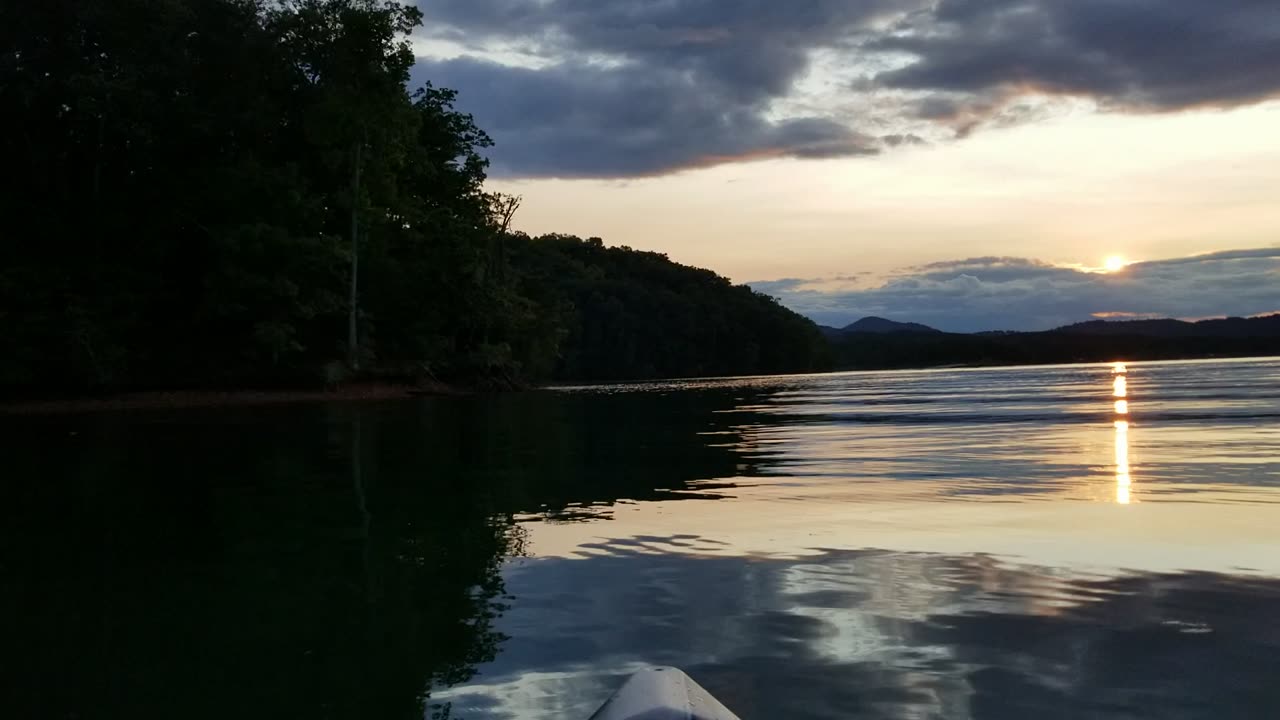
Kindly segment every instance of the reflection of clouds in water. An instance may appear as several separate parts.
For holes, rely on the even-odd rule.
[[[1254,717],[1261,708],[1280,707],[1280,687],[1265,679],[1280,673],[1280,634],[1270,622],[1280,595],[1280,582],[1204,574],[1082,576],[1049,569],[1010,567],[990,557],[836,551],[798,560],[701,556],[679,546],[658,554],[663,538],[649,537],[633,542],[599,542],[589,560],[537,559],[515,562],[506,572],[507,588],[517,600],[498,625],[510,637],[498,659],[482,667],[472,684],[434,695],[433,702],[451,702],[454,718],[586,717],[630,671],[644,664],[680,665],[744,718],[865,718],[1118,717]],[[703,540],[685,535],[678,544],[698,546]]]
[[[1274,371],[1275,361],[1212,364],[1164,364],[839,375],[775,380],[713,381],[689,386],[717,400],[696,417],[672,390],[684,384],[634,388],[621,396],[653,401],[658,428],[683,418],[682,432],[654,438],[650,426],[636,423],[617,446],[648,462],[635,476],[638,489],[669,473],[671,453],[694,440],[725,455],[662,487],[678,488],[663,499],[719,495],[720,503],[643,503],[640,507],[566,505],[586,519],[611,507],[610,522],[537,529],[533,550],[570,557],[520,561],[505,573],[515,600],[498,627],[512,638],[470,684],[435,696],[454,704],[454,717],[584,717],[634,669],[650,663],[681,665],[745,718],[1249,717],[1280,703],[1267,677],[1280,671],[1279,646],[1266,609],[1280,599],[1277,583],[1206,574],[1151,574],[1092,578],[1039,566],[1009,567],[983,556],[959,556],[961,548],[1040,558],[1043,565],[1199,568],[1267,567],[1276,484],[1275,440],[1258,429],[1275,417],[1276,384],[1257,381]],[[953,555],[826,551],[796,559],[812,546],[915,548]],[[584,466],[578,486],[601,495],[599,479],[626,464]],[[1135,502],[1146,501],[1124,513],[1079,499]],[[695,535],[669,536],[693,529],[730,543],[722,546]],[[743,557],[749,548],[792,557]]]
[[[780,391],[753,405],[753,423],[734,427],[741,440],[733,447],[756,461],[762,476],[787,478],[789,482],[847,488],[853,483],[890,481],[902,497],[914,492],[980,499],[1049,497],[1096,500],[1097,479],[1107,478],[1106,501],[1118,496],[1109,446],[1097,453],[1092,447],[1102,444],[1102,423],[1127,418],[1135,412],[1128,374],[1141,372],[1144,396],[1142,421],[1169,430],[1186,419],[1189,393],[1198,402],[1205,373],[1198,365],[1146,364],[1066,367],[860,373],[811,379],[807,387]],[[1266,473],[1237,472],[1230,460],[1207,469],[1190,446],[1158,452],[1168,480],[1193,480],[1199,492],[1208,471],[1213,481],[1236,484],[1269,484]],[[1247,363],[1219,368],[1224,377],[1239,376],[1241,385],[1257,370]],[[1250,416],[1269,403],[1265,394],[1247,399]],[[1100,382],[1109,396],[1105,410],[1097,403]],[[1216,422],[1234,425],[1233,407]],[[1112,445],[1115,437],[1108,427],[1104,443]],[[1256,419],[1243,419],[1242,432]]]
[[[1276,502],[1280,464],[1276,459],[1277,435],[1258,433],[1278,419],[1277,360],[1266,360],[1152,363],[840,373],[831,375],[678,381],[576,389],[560,394],[581,399],[590,391],[655,402],[669,420],[686,422],[694,416],[679,404],[680,393],[718,398],[692,435],[711,449],[731,454],[736,463],[710,478],[739,483],[744,477],[777,485],[850,489],[857,483],[892,483],[898,495],[1013,501],[1059,498],[1114,501],[1117,481],[1111,459],[1117,401],[1125,415],[1135,417],[1142,458],[1159,458],[1159,465],[1141,467],[1142,501],[1214,502],[1207,491],[1249,494],[1249,502]],[[661,475],[660,455],[649,451],[637,454],[650,462],[642,479]],[[1110,395],[1106,407],[1099,404],[1100,389]]]

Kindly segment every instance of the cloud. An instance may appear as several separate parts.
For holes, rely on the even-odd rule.
[[[1251,104],[1280,93],[1280,5],[1266,0],[998,0],[796,0],[790,4],[767,0],[673,0],[641,4],[631,0],[422,0],[427,40],[461,46],[461,55],[422,57],[414,81],[459,88],[462,108],[472,112],[498,143],[493,152],[495,175],[528,177],[633,177],[748,159],[850,157],[929,141],[930,130],[961,138],[980,128],[1031,122],[1048,113],[1043,96],[1084,97],[1111,111],[1166,111]],[[803,102],[800,114],[781,113],[823,53],[850,76],[843,92]],[[492,62],[505,52],[535,60],[523,65]]]
[[[1106,111],[1163,112],[1207,106],[1229,108],[1278,96],[1280,85],[1280,5],[1266,0],[927,0],[743,0],[731,3],[714,0],[423,0],[425,43],[451,47],[422,57],[414,79],[459,89],[461,102],[495,138],[495,174],[531,177],[632,177],[757,158],[854,156],[971,133],[980,128],[1031,122],[1053,111],[1043,99],[1063,96],[1089,99]],[[826,72],[825,89],[816,96],[801,87],[816,72]]]
[[[960,131],[1009,108],[1014,100],[1032,94],[1063,95],[1091,98],[1107,109],[1132,112],[1174,111],[1203,106],[1227,108],[1254,103],[1280,95],[1280,4],[1258,0],[1071,0],[941,0],[933,11],[911,15],[893,34],[868,39],[866,49],[907,53],[913,59],[904,66],[876,76],[881,87],[929,93],[913,108],[918,117],[955,123]]]
[[[498,143],[492,155],[496,175],[598,177],[641,176],[734,161],[779,157],[822,158],[874,154],[885,146],[910,142],[905,136],[882,140],[830,116],[806,114],[779,117],[772,104],[789,93],[809,67],[811,50],[839,41],[900,4],[889,0],[849,3],[838,0],[811,0],[798,7],[762,0],[728,4],[706,0],[640,3],[623,0],[446,0],[423,4],[428,35],[467,47],[469,55],[444,59],[421,58],[414,79],[460,89],[460,106],[474,115]],[[488,62],[482,57],[492,48],[511,48],[546,61],[535,68]]]
[[[911,133],[901,134],[902,133],[885,135],[880,138],[888,147],[896,147],[904,145],[924,145],[928,142],[916,134]]]
[[[812,117],[770,121],[748,107],[735,106],[732,100],[699,87],[695,80],[665,69],[637,67],[607,68],[569,61],[544,69],[518,68],[472,58],[420,62],[419,75],[440,85],[472,89],[463,105],[498,143],[492,158],[495,176],[635,177],[738,160],[784,157],[820,158],[878,153],[879,143],[830,120]]]
[[[1171,317],[1248,316],[1280,310],[1280,247],[1227,251],[1223,252],[1132,264],[1120,273],[1104,274],[1054,266],[1031,259],[987,257],[936,263],[914,268],[869,289],[852,289],[822,280],[791,279],[750,283],[754,289],[777,297],[785,304],[825,325],[842,326],[868,315],[924,323],[947,331],[965,332],[988,330],[1041,330],[1098,317]]]

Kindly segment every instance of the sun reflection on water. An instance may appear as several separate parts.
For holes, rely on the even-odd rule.
[[[1118,420],[1114,422],[1115,431],[1116,503],[1126,505],[1131,503],[1131,488],[1132,482],[1130,470],[1128,441],[1129,421]]]
[[[1113,419],[1115,456],[1115,477],[1116,483],[1115,500],[1117,504],[1126,505],[1132,503],[1132,480],[1129,456],[1129,435],[1130,423],[1128,419],[1129,407],[1127,388],[1127,367],[1122,363],[1114,364],[1113,397],[1118,398],[1114,402],[1115,419]]]

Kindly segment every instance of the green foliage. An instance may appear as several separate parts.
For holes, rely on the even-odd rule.
[[[599,238],[582,239],[557,234],[532,239],[517,235],[511,238],[512,263],[525,293],[558,317],[567,329],[560,358],[553,371],[556,379],[599,380],[807,372],[827,369],[830,363],[828,346],[815,324],[745,286],[736,286],[711,271],[674,264],[662,254],[605,246]]]
[[[0,387],[8,392],[335,382],[335,362],[347,357],[373,373],[509,385],[547,377],[593,379],[805,370],[824,366],[817,330],[775,303],[705,271],[676,266],[662,257],[559,236],[533,241],[506,231],[519,200],[484,192],[488,136],[454,106],[455,91],[433,87],[406,89],[414,59],[407,36],[423,19],[416,8],[391,0],[86,0],[7,4],[0,14],[0,143],[14,187],[0,196],[6,230],[0,237],[0,317],[7,342],[0,356]]]

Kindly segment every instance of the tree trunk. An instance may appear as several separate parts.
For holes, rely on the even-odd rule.
[[[350,219],[351,225],[351,266],[349,296],[348,341],[348,364],[353,371],[359,371],[358,316],[359,231],[359,197],[360,187],[362,143],[358,141],[355,143],[352,184],[351,215]]]

